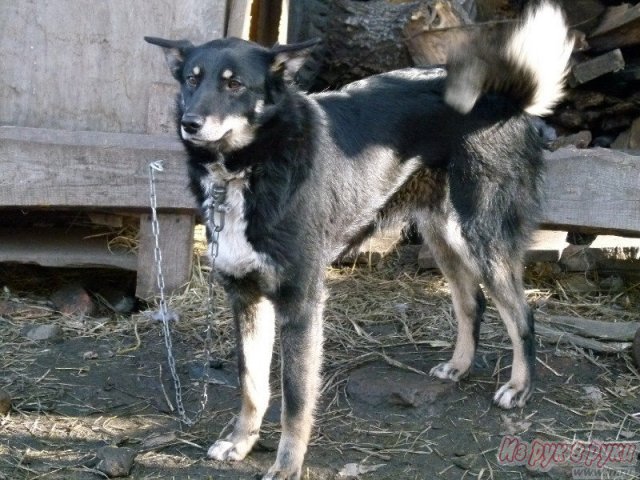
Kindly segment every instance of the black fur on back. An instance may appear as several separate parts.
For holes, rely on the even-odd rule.
[[[442,100],[447,72],[439,67],[409,70],[380,75],[352,84],[340,91],[307,96],[292,86],[271,79],[265,80],[263,97],[272,101],[270,117],[258,130],[254,142],[241,150],[224,153],[203,149],[184,142],[189,155],[191,187],[200,205],[206,200],[201,179],[208,174],[207,163],[223,162],[230,171],[249,170],[249,184],[245,197],[246,236],[255,249],[268,255],[281,272],[294,281],[310,263],[331,261],[334,256],[358,243],[375,231],[378,220],[407,220],[424,202],[407,194],[404,200],[402,186],[388,187],[399,176],[398,168],[410,159],[419,159],[425,170],[444,173],[445,183],[428,186],[441,192],[425,195],[449,199],[463,226],[464,234],[472,238],[478,260],[489,258],[485,250],[508,247],[510,254],[521,255],[539,212],[539,184],[542,171],[541,142],[527,115],[507,95],[485,94],[469,114],[461,115]],[[389,202],[402,206],[400,214],[390,215]],[[389,179],[376,185],[380,177]],[[440,205],[428,205],[436,210]]]

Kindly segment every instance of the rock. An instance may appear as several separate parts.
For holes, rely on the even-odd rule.
[[[444,382],[433,377],[429,377],[387,366],[369,365],[353,371],[349,377],[347,385],[347,393],[353,400],[373,406],[378,406],[386,404],[398,405],[410,407],[418,407],[428,404],[433,404],[439,399],[455,390],[455,384],[451,382]]]
[[[481,453],[476,454],[472,453],[473,454],[460,455],[456,455],[449,457],[451,463],[462,469],[466,471],[476,472],[486,465],[486,461]]]
[[[0,390],[0,415],[5,415],[11,410],[12,402],[11,396],[5,391],[1,389]]]
[[[623,149],[630,149],[634,150],[640,148],[640,117],[634,120],[631,125],[629,129],[622,132],[618,136],[615,140],[611,145],[612,148]]]
[[[87,291],[81,286],[77,284],[73,284],[61,288],[52,294],[51,299],[56,309],[61,313],[65,315],[94,315],[97,311],[97,306]]]
[[[123,290],[109,287],[105,287],[93,292],[103,300],[107,307],[114,311],[114,312],[124,314],[131,313],[137,303],[134,297]]]
[[[348,463],[342,468],[338,474],[338,478],[357,478],[361,475],[365,475],[371,472],[373,472],[387,465],[385,464],[368,465],[353,463]]]
[[[558,138],[550,144],[550,149],[553,151],[558,150],[557,149],[569,146],[575,146],[576,148],[583,149],[589,147],[592,140],[592,133],[588,130],[583,130],[574,134],[563,136]]]
[[[115,447],[107,446],[99,449],[97,453],[97,457],[99,461],[96,467],[99,471],[101,471],[111,478],[116,477],[125,477],[129,475],[133,465],[135,457],[137,454],[134,450],[124,447]]]
[[[31,340],[36,341],[49,341],[54,342],[61,341],[62,339],[63,332],[60,326],[56,325],[36,325],[27,327],[23,332],[24,335]]]

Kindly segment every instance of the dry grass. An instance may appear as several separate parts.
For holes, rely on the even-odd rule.
[[[451,351],[456,328],[446,282],[438,274],[401,271],[392,255],[379,265],[351,268],[330,269],[327,274],[330,296],[326,309],[324,380],[322,395],[325,400],[312,445],[340,454],[348,450],[374,462],[388,461],[395,455],[440,453],[427,424],[400,430],[358,418],[344,393],[349,372],[374,360],[421,375],[425,370],[412,360],[422,351]],[[54,323],[61,326],[67,338],[84,337],[108,346],[114,360],[130,358],[153,342],[160,344],[157,325],[150,321],[147,313],[99,318],[68,318],[52,311],[42,296],[5,290],[0,300],[13,306],[11,312],[1,314],[0,387],[18,393],[12,415],[0,420],[4,435],[37,436],[45,430],[50,440],[52,431],[76,432],[88,446],[127,435],[142,445],[157,428],[177,431],[173,417],[149,414],[144,400],[129,406],[127,416],[96,413],[88,402],[69,400],[74,384],[60,385],[55,366],[36,379],[30,366],[43,348],[26,341],[20,330],[28,323]],[[628,352],[605,356],[568,345],[540,345],[539,369],[562,377],[567,385],[562,391],[538,391],[537,395],[558,411],[583,419],[577,423],[560,422],[554,417],[538,416],[533,427],[539,435],[557,439],[591,438],[601,431],[617,431],[616,438],[638,440],[640,433],[640,378]],[[567,288],[571,276],[540,266],[527,272],[527,295],[541,317],[568,315],[612,321],[640,321],[640,283],[629,281],[613,292],[598,288],[584,293]],[[232,363],[235,338],[232,321],[220,288],[214,288],[213,308],[210,314],[207,283],[209,267],[199,261],[206,247],[197,242],[193,277],[184,294],[170,297],[168,305],[181,319],[173,325],[174,342],[180,355],[203,361],[204,331],[212,323],[214,357]],[[38,478],[43,468],[32,471],[28,455],[42,455],[39,461],[53,469],[86,473],[92,469],[79,449],[27,451],[8,444],[0,447],[0,473],[4,463],[28,478]],[[504,377],[502,358],[507,357],[511,347],[495,309],[489,305],[481,335],[482,352],[499,352],[495,375]],[[598,390],[585,391],[584,385],[571,383],[572,373],[556,371],[548,362],[553,355],[585,359],[595,368],[600,385]],[[223,424],[232,419],[233,409],[227,408],[206,413],[205,421],[169,440],[165,446],[190,445],[204,449],[200,439],[216,435],[207,424],[215,419]],[[49,415],[53,405],[94,417]],[[275,438],[279,428],[276,423],[265,421],[265,438]],[[193,462],[180,454],[171,461],[188,470]],[[160,453],[152,448],[139,461],[149,461]],[[353,434],[347,438],[332,434],[346,430]],[[83,365],[79,361],[76,374],[81,378]],[[187,385],[192,393],[202,387]],[[148,376],[158,378],[159,372],[153,371]],[[278,369],[277,352],[273,370]],[[589,276],[598,285],[597,275]]]

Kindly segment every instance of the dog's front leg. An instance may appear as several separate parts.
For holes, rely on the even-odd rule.
[[[262,419],[269,403],[269,375],[275,330],[274,310],[271,302],[248,288],[226,289],[231,301],[237,333],[239,374],[242,397],[242,403],[240,413],[235,422],[234,429],[226,438],[218,440],[208,451],[208,458],[224,461],[238,461],[243,459],[250,451],[258,438]]]
[[[276,461],[263,479],[296,480],[301,477],[302,466],[313,423],[313,413],[319,392],[323,334],[322,329],[322,313],[324,301],[324,294],[320,292],[315,300],[307,298],[298,302],[287,301],[283,304],[275,304],[281,324],[280,330],[281,346],[282,382],[282,433],[278,448]]]

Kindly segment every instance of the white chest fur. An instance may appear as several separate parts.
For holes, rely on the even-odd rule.
[[[210,231],[213,231],[212,212],[210,208],[212,201],[210,193],[214,185],[221,185],[227,182],[226,195],[224,203],[224,225],[219,234],[218,241],[217,257],[215,259],[215,270],[239,278],[253,271],[265,272],[271,269],[270,263],[266,254],[255,251],[246,236],[247,222],[245,216],[245,201],[244,197],[247,183],[246,174],[231,175],[222,169],[213,167],[210,171],[212,173],[201,181],[207,195],[207,199],[204,203],[205,218]],[[212,257],[213,251],[209,244],[209,256]],[[219,215],[216,213],[216,220],[219,221]]]

